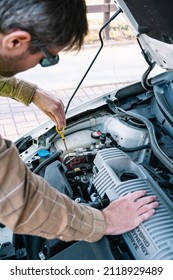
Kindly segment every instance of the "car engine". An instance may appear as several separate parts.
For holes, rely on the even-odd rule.
[[[173,259],[173,131],[173,72],[168,72],[159,75],[151,80],[152,90],[144,90],[140,83],[121,89],[102,97],[102,105],[96,106],[91,102],[91,108],[80,112],[79,114],[68,117],[65,133],[65,140],[69,151],[66,151],[62,140],[50,122],[38,130],[16,142],[21,158],[33,172],[43,177],[56,189],[72,198],[77,203],[83,203],[98,209],[103,209],[112,201],[130,192],[143,189],[148,195],[155,194],[159,205],[154,216],[141,224],[133,230],[118,236],[106,236],[99,241],[91,244],[83,241],[66,243],[59,240],[46,240],[33,236],[13,235],[13,245],[15,249],[15,258],[40,259],[135,259],[139,260],[156,259]]]

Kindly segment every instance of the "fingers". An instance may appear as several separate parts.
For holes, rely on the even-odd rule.
[[[41,89],[37,89],[37,90],[34,95],[32,101],[35,105],[47,115],[49,116],[54,123],[58,126],[59,130],[66,126],[66,121],[64,109],[64,105],[62,101],[61,100],[56,98],[49,93],[44,91]]]
[[[134,199],[135,206],[137,207],[137,220],[136,218],[137,225],[138,225],[151,217],[155,212],[155,208],[157,208],[159,204],[158,203],[156,200],[156,196],[155,195],[145,196],[143,196],[147,194],[146,193],[145,191],[137,191],[132,194],[131,198]]]
[[[61,100],[59,100],[60,104],[60,107],[59,114],[55,114],[56,123],[57,123],[59,130],[62,130],[63,127],[66,127],[66,119],[64,109],[64,105]]]
[[[146,220],[153,216],[155,212],[155,209],[150,209],[149,211],[142,214],[137,218],[137,226]]]
[[[138,191],[133,192],[135,193],[130,193],[127,195],[131,201],[135,203],[136,210],[137,209],[141,209],[139,211],[140,214],[151,209],[151,208],[155,208],[158,207],[158,202],[156,202],[156,196],[154,195],[146,196],[146,191],[142,190]]]
[[[136,202],[137,207],[139,208],[146,204],[148,204],[156,200],[156,196],[154,195],[149,195],[151,196],[147,196],[139,198]]]
[[[64,105],[61,100],[57,99],[59,100],[54,101],[54,102],[51,108],[50,109],[49,116],[54,122],[60,131],[64,127],[66,127],[66,118],[64,110]]]
[[[158,207],[158,202],[154,201],[156,202],[154,202],[147,204],[146,204],[138,209],[138,214],[140,215],[145,213],[149,211]]]
[[[58,129],[61,130],[62,130],[64,126],[64,129],[66,127],[66,123],[65,114],[63,113],[58,115],[57,114],[53,117],[55,117],[55,121],[54,121],[57,125]]]
[[[129,193],[128,196],[134,201],[138,200],[140,198],[145,196],[146,195],[146,191],[142,190],[138,190],[140,191],[136,191],[132,193]]]

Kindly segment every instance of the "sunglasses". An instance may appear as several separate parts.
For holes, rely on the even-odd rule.
[[[40,64],[43,67],[47,67],[58,64],[59,60],[59,56],[58,54],[54,56],[49,53],[44,47],[41,47],[40,49],[44,56],[45,57],[41,59]]]

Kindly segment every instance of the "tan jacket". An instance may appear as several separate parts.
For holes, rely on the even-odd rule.
[[[0,222],[10,228],[13,232],[21,234],[28,234],[41,236],[48,239],[58,238],[67,241],[76,240],[97,241],[103,236],[105,228],[105,222],[101,211],[82,205],[78,204],[63,194],[62,194],[53,188],[39,176],[32,173],[20,158],[14,144],[11,141],[5,140],[0,137]],[[27,105],[31,102],[36,86],[12,78],[7,81],[0,80],[0,95],[13,98]]]
[[[9,97],[18,101],[28,106],[32,101],[33,96],[37,87],[36,85],[30,83],[24,82],[26,81],[15,79],[17,78],[4,78],[0,76],[0,96],[7,97]]]

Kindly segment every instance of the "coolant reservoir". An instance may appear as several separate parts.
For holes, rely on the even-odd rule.
[[[83,131],[79,131],[66,136],[65,135],[65,139],[68,150],[69,153],[74,151],[74,149],[79,148],[90,148],[91,145],[94,141],[97,145],[99,143],[99,139],[93,139],[91,136],[92,131],[90,130],[81,130]],[[62,140],[63,139],[58,139],[55,144],[56,149],[59,149],[64,151],[64,144]]]

